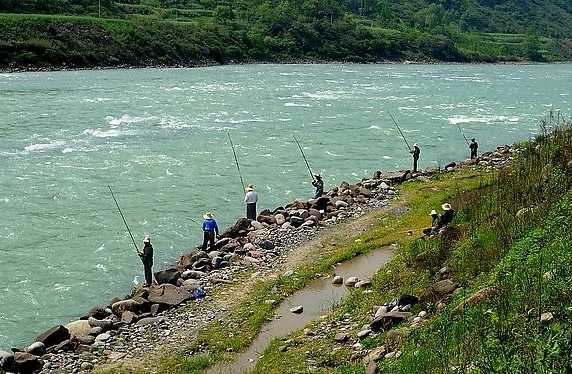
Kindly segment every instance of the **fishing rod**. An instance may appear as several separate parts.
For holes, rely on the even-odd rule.
[[[467,146],[471,147],[470,146],[469,142],[461,128],[457,123],[456,125],[459,131],[463,137],[467,145]]]
[[[245,185],[243,179],[240,168],[237,156],[235,150],[234,145],[231,138],[230,133],[231,132],[227,132],[227,133],[230,143],[233,153],[236,165],[240,179],[242,186],[243,190],[242,188],[243,194],[245,190],[246,191]]]
[[[133,244],[137,252],[139,253],[139,250],[136,244],[130,229],[128,225],[124,215],[112,190],[111,186],[108,185],[109,190],[114,201],[121,216],[129,234]]]
[[[405,142],[407,146],[410,151],[412,150],[406,138],[400,128],[395,119],[391,113],[392,112],[388,112],[392,120],[399,132]]]
[[[299,149],[307,166],[309,172],[313,180],[315,180],[315,178],[313,174],[307,159],[303,150],[299,142],[295,136],[294,134],[293,137],[298,146]]]

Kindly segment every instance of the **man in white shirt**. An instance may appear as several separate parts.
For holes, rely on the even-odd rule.
[[[256,206],[258,199],[258,194],[254,189],[253,185],[249,184],[246,189],[246,194],[244,200],[246,204],[246,214],[248,219],[252,220],[256,220],[257,217]]]

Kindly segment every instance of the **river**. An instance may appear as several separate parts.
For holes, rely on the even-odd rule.
[[[226,131],[232,135],[246,183],[254,183],[261,194],[261,207],[274,207],[312,194],[308,172],[292,138],[294,133],[301,142],[313,168],[323,175],[327,186],[372,175],[372,171],[408,168],[410,159],[405,146],[387,114],[392,111],[410,142],[418,142],[422,148],[421,167],[434,166],[466,157],[468,152],[456,124],[462,127],[468,138],[476,137],[483,151],[499,144],[523,140],[538,132],[538,121],[552,109],[570,110],[572,79],[571,65],[252,65],[181,69],[144,69],[0,74],[0,239],[0,347],[6,348],[28,342],[45,328],[77,318],[91,307],[128,292],[133,282],[142,279],[142,268],[106,187],[111,184],[138,241],[150,233],[155,247],[157,268],[174,262],[180,253],[200,242],[200,227],[190,219],[200,220],[203,212],[211,209],[224,227],[242,214],[241,189]]]

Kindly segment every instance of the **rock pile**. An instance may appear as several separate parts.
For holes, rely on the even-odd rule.
[[[396,196],[395,185],[414,179],[425,180],[435,171],[414,174],[409,171],[385,173],[376,170],[372,178],[353,184],[344,182],[328,191],[321,198],[304,201],[295,201],[285,206],[260,212],[255,222],[242,217],[233,225],[224,231],[212,250],[204,251],[200,248],[193,249],[182,255],[174,267],[154,273],[158,284],[148,289],[136,287],[126,299],[114,299],[108,306],[92,308],[86,316],[65,326],[55,326],[38,337],[37,342],[24,350],[12,349],[17,352],[0,352],[0,369],[25,373],[39,372],[48,373],[64,371],[75,373],[92,369],[97,362],[118,360],[131,353],[140,353],[150,350],[146,336],[152,331],[157,344],[169,340],[173,330],[186,328],[181,321],[182,317],[186,318],[188,324],[194,325],[199,318],[185,311],[178,312],[176,307],[190,300],[201,300],[214,285],[233,283],[233,274],[243,271],[250,266],[261,270],[274,268],[281,262],[286,251],[316,234],[320,229],[346,219],[358,217],[371,210],[378,209],[388,204],[390,199]],[[483,167],[497,167],[511,159],[514,152],[509,146],[504,146],[491,153],[485,154],[477,160],[469,160],[454,165],[451,169],[470,166]],[[410,317],[405,310],[397,310],[393,307],[371,324],[367,330],[374,331]],[[217,312],[207,308],[200,322],[205,323],[215,317]],[[368,282],[362,283],[357,280],[352,286],[367,287]]]

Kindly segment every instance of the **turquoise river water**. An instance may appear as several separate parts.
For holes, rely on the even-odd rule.
[[[150,69],[0,74],[0,262],[0,348],[25,344],[45,328],[77,318],[91,307],[126,293],[134,282],[141,279],[143,271],[106,187],[111,184],[138,241],[146,234],[151,234],[155,247],[157,268],[173,263],[182,252],[200,242],[200,229],[189,218],[200,220],[203,211],[212,209],[223,227],[242,215],[241,189],[226,133],[232,134],[246,182],[255,184],[261,193],[261,208],[278,206],[298,198],[308,199],[312,193],[308,173],[291,136],[295,133],[303,145],[313,168],[325,176],[326,186],[370,176],[374,170],[388,170],[409,167],[410,159],[404,144],[389,119],[388,110],[397,118],[410,142],[421,144],[423,168],[465,158],[468,152],[456,125],[462,126],[468,137],[477,137],[482,150],[528,138],[538,131],[537,122],[551,110],[570,111],[572,65],[248,65],[185,69]]]

